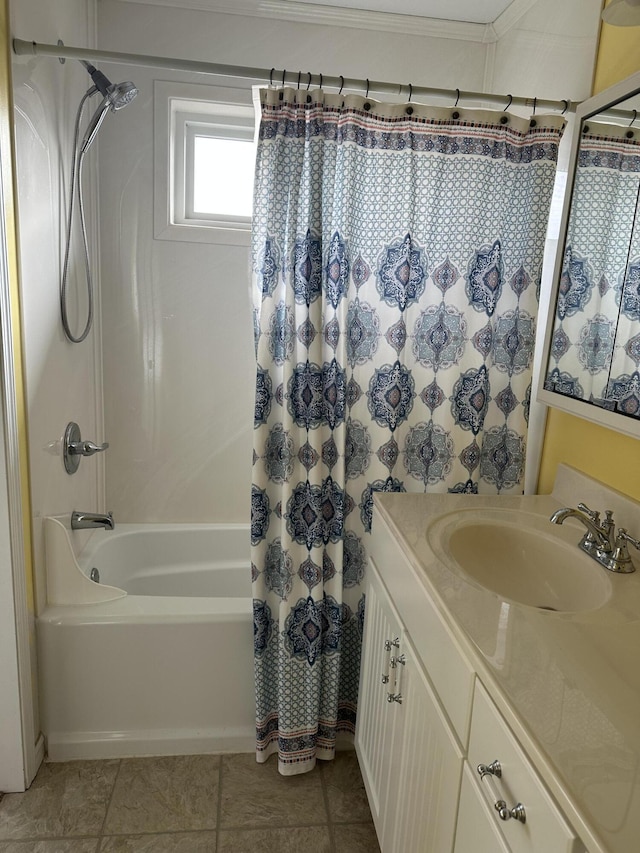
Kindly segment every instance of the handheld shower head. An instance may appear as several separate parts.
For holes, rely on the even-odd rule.
[[[80,60],[82,64],[90,75],[94,85],[87,93],[87,97],[98,92],[103,96],[103,100],[91,119],[83,138],[80,148],[80,154],[84,155],[94,140],[99,129],[109,109],[114,112],[127,106],[138,94],[138,90],[132,82],[128,81],[117,84],[113,84],[102,72],[86,61]]]
[[[94,84],[94,90],[100,93],[106,100],[112,111],[116,111],[124,107],[139,93],[133,82],[128,81],[114,85],[104,74],[89,63],[81,60],[82,63],[91,77]]]

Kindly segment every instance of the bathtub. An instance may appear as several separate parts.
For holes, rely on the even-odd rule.
[[[138,756],[253,751],[255,747],[252,615],[248,525],[181,525],[117,524],[114,531],[71,531],[66,518],[46,519],[47,605],[37,618],[42,720],[50,761]],[[100,583],[89,580],[91,569],[99,571]]]

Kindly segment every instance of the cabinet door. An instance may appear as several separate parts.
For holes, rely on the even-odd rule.
[[[463,776],[455,842],[455,853],[510,853],[509,849],[494,824],[488,811],[487,806],[475,784],[471,769],[465,764]]]
[[[387,806],[393,811],[384,821],[383,853],[451,853],[453,848],[463,757],[455,737],[426,676],[413,646],[405,634],[401,641],[400,653],[404,662],[391,671],[399,675],[394,687],[396,695],[400,694],[402,703],[394,702],[391,709],[394,719],[394,738],[392,756],[391,789]]]
[[[390,675],[389,663],[392,654],[398,654],[398,646],[388,644],[400,642],[401,628],[399,620],[375,571],[374,566],[370,563],[366,597],[366,608],[355,746],[378,838],[382,841],[384,830],[383,824],[386,804],[388,800],[392,754],[392,739],[393,709],[387,698],[390,688],[390,682],[384,682]]]

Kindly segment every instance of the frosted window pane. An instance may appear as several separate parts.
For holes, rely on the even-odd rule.
[[[194,213],[251,217],[255,158],[255,148],[251,141],[223,139],[206,136],[194,136],[194,191],[193,198]]]

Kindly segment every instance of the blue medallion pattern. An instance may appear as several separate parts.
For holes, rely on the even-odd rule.
[[[583,311],[591,297],[593,286],[591,281],[592,275],[588,260],[577,254],[569,244],[565,251],[558,293],[557,306],[557,316],[561,320]]]
[[[293,562],[287,551],[283,549],[280,538],[276,538],[267,548],[265,559],[264,577],[267,589],[276,593],[281,599],[286,600],[292,588]]]
[[[510,490],[520,482],[524,471],[524,438],[514,431],[509,429],[505,426],[499,427],[493,427],[485,432],[480,461],[480,476],[485,480],[493,484],[501,491]]]
[[[543,210],[551,198],[561,118],[539,118],[535,130],[518,121],[505,126],[470,113],[464,123],[434,120],[425,106],[400,121],[375,109],[327,104],[322,91],[298,104],[290,91],[264,90],[252,228],[256,381],[251,530],[258,761],[278,751],[280,772],[289,775],[312,769],[317,758],[332,758],[338,734],[355,732],[369,537],[376,520],[374,494],[411,491],[495,494],[522,491],[526,418],[530,397],[533,321],[545,239]],[[635,360],[616,386],[621,407],[630,409],[636,392]],[[595,329],[583,346],[594,362],[600,357]]]
[[[304,545],[310,550],[315,546],[339,541],[343,532],[344,510],[344,490],[329,476],[321,486],[312,485],[308,481],[297,485],[287,503],[287,531],[294,541]]]
[[[475,436],[482,430],[491,398],[489,394],[490,387],[487,369],[484,365],[478,370],[472,369],[461,375],[454,386],[453,395],[450,399],[452,404],[451,410],[455,423],[465,430],[471,430]]]
[[[622,285],[617,287],[616,300],[620,306],[622,313],[629,319],[633,321],[640,321],[640,258],[629,262],[624,276]]]
[[[375,422],[393,431],[408,417],[413,406],[413,400],[416,396],[414,389],[415,385],[410,371],[397,360],[393,365],[386,365],[375,371],[369,383],[369,389],[367,393],[369,411]]]
[[[450,471],[452,461],[454,457],[454,445],[450,435],[441,426],[430,423],[420,423],[410,430],[407,436],[405,444],[405,464],[409,474],[424,483],[432,485],[444,480]]]
[[[270,502],[266,491],[254,485],[252,486],[251,503],[251,544],[256,545],[266,537],[270,522]]]
[[[413,336],[413,352],[416,359],[423,367],[431,367],[435,370],[448,368],[457,363],[462,357],[466,343],[466,323],[462,315],[454,308],[441,303],[438,307],[431,306],[421,314],[415,325]]]
[[[352,368],[357,364],[363,364],[371,360],[377,351],[380,334],[379,327],[379,321],[376,311],[368,304],[362,303],[356,298],[349,308],[347,314],[347,332],[346,339],[347,359]]]
[[[495,325],[493,357],[498,370],[506,372],[511,376],[529,369],[533,355],[533,350],[535,342],[535,320],[525,312],[516,310],[507,312],[498,318]]]
[[[271,316],[269,323],[269,351],[275,364],[280,365],[284,364],[290,357],[293,351],[295,336],[295,328],[293,311],[281,302],[276,308]]]
[[[296,302],[308,306],[317,300],[322,291],[322,241],[308,229],[304,237],[295,241],[292,252],[293,282],[293,289]]]
[[[607,399],[615,402],[615,410],[627,415],[635,417],[640,416],[640,372],[635,372],[631,374],[622,375],[610,381],[607,388]]]
[[[466,292],[471,306],[477,311],[485,312],[489,316],[493,315],[502,292],[503,282],[503,268],[502,249],[500,241],[496,240],[491,246],[487,246],[476,252],[468,271]]]
[[[276,242],[272,237],[266,236],[262,248],[259,252],[258,257],[258,285],[262,293],[263,297],[272,296],[276,287],[280,263],[279,260],[279,251]]]
[[[579,361],[588,373],[595,374],[607,369],[610,363],[613,352],[615,333],[614,323],[602,315],[596,315],[582,327],[577,347]]]
[[[350,268],[346,246],[337,230],[332,236],[329,246],[328,256],[325,266],[325,290],[328,301],[334,309],[338,307],[340,300],[347,294],[349,282]]]
[[[265,454],[264,458],[265,468],[269,480],[279,484],[287,482],[294,471],[294,443],[289,432],[284,429],[282,423],[276,423],[269,433],[265,445]]]
[[[396,307],[403,311],[411,304],[419,300],[425,289],[427,261],[423,251],[412,238],[411,234],[407,233],[402,239],[391,244],[382,255],[377,275],[377,283],[378,291],[382,300],[389,305]]]
[[[358,421],[348,420],[347,425],[345,443],[345,474],[348,479],[354,479],[363,475],[369,466],[371,447],[371,439],[367,427]]]
[[[266,424],[271,410],[272,390],[272,383],[268,371],[263,369],[258,366],[256,377],[255,404],[254,425],[256,427]]]
[[[268,646],[272,637],[274,624],[269,606],[267,602],[254,599],[253,606],[254,644],[255,655],[260,656],[264,653]]]

